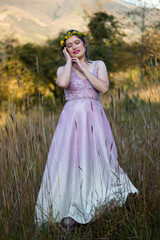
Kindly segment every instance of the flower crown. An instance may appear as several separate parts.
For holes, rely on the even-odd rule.
[[[86,36],[86,33],[85,32],[81,32],[74,30],[73,32],[69,32],[65,35],[64,39],[60,41],[61,46],[63,46],[65,42],[65,40],[71,37],[71,36],[77,34],[75,35],[80,35],[84,37]]]

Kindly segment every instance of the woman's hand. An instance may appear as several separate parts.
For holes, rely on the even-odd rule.
[[[83,65],[80,60],[77,58],[71,58],[72,63],[73,63],[75,68],[81,72],[83,72],[85,69],[84,63]]]
[[[66,46],[63,50],[63,53],[67,62],[70,61],[71,63],[71,58],[66,48]]]

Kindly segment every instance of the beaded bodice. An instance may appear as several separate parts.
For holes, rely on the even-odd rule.
[[[100,92],[95,89],[91,84],[87,78],[86,79],[82,79],[72,68],[71,71],[71,77],[70,82],[68,88],[64,89],[64,92],[66,101],[68,101],[74,99],[78,99],[89,98],[97,100],[100,100]],[[95,61],[92,73],[94,75],[97,77],[97,67],[98,61]]]

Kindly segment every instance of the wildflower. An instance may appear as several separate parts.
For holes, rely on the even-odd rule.
[[[84,32],[80,32],[75,30],[72,32],[68,32],[66,36],[65,35],[64,39],[60,41],[62,47],[64,44],[65,40],[69,38],[74,34],[85,36],[88,35]]]

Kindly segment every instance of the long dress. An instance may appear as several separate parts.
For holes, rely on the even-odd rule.
[[[109,206],[112,202],[116,202],[117,205],[122,206],[125,202],[129,193],[138,193],[137,189],[131,182],[128,176],[120,166],[118,162],[118,158],[116,146],[109,122],[106,116],[100,101],[100,92],[95,89],[91,84],[88,79],[82,79],[72,68],[70,82],[68,88],[64,90],[66,102],[60,115],[50,147],[44,172],[37,200],[35,208],[35,221],[41,224],[47,221],[59,222],[68,217],[81,224],[85,224],[91,221],[95,216],[96,211],[103,205]],[[95,61],[92,73],[97,77],[97,65],[98,61]]]

